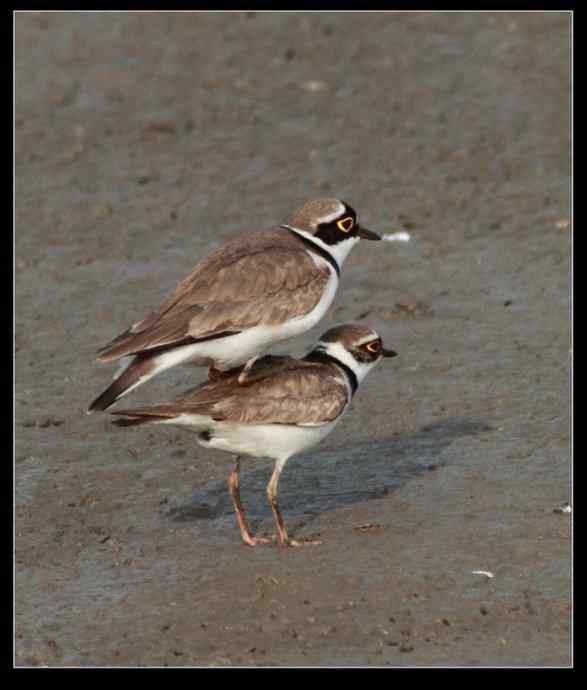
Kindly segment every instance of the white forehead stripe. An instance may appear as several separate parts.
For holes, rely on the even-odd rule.
[[[356,345],[359,346],[370,342],[379,338],[378,334],[374,332],[371,332],[371,334],[356,342]]]
[[[321,224],[322,223],[328,223],[333,221],[337,218],[343,213],[345,212],[345,206],[339,200],[337,210],[331,213],[326,215],[322,215],[316,218],[317,223]]]

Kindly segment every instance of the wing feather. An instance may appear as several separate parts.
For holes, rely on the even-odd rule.
[[[235,333],[258,324],[276,325],[306,313],[317,305],[330,278],[329,269],[316,265],[304,246],[294,237],[281,228],[242,236],[225,244],[196,266],[194,270],[178,284],[172,296],[158,309],[120,335],[99,351],[99,360],[107,361],[159,347],[182,343],[188,338],[193,340],[206,339],[228,332]]]
[[[291,360],[270,365],[261,375],[253,369],[243,385],[235,385],[234,377],[208,383],[183,394],[175,400],[175,408],[183,412],[210,416],[217,421],[252,424],[323,424],[333,420],[343,412],[349,400],[350,394],[342,373],[335,365],[318,364],[285,358],[275,358]]]

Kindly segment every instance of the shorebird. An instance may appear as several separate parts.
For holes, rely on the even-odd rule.
[[[131,357],[130,363],[106,390],[90,405],[88,412],[106,409],[120,398],[158,374],[188,360],[197,365],[210,367],[210,376],[243,365],[264,352],[273,344],[298,335],[314,327],[330,307],[339,285],[340,269],[352,248],[362,239],[381,240],[379,235],[361,226],[354,209],[340,199],[311,200],[293,214],[287,223],[270,229],[240,235],[224,244],[197,265],[189,275],[179,283],[171,297],[158,308],[98,351],[98,362],[108,362]]]
[[[149,407],[120,410],[111,413],[124,417],[112,423],[122,427],[150,424],[169,424],[195,431],[200,446],[226,451],[237,456],[235,466],[227,481],[243,541],[251,546],[272,541],[266,537],[253,537],[240,499],[240,456],[266,457],[275,460],[275,467],[266,490],[277,528],[277,539],[281,545],[298,546],[304,543],[290,539],[278,506],[277,489],[279,478],[288,459],[316,445],[332,432],[347,410],[355,392],[367,373],[385,357],[394,357],[396,353],[383,347],[382,340],[374,330],[362,324],[350,323],[334,327],[325,332],[313,349],[303,359],[268,355],[255,361],[243,382],[239,381],[239,372],[232,371],[184,392],[173,401]]]

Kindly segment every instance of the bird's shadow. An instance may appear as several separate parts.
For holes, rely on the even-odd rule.
[[[342,507],[382,497],[390,492],[398,490],[410,480],[451,463],[450,445],[459,438],[491,431],[492,427],[481,421],[458,417],[444,420],[421,428],[415,432],[380,441],[327,449],[294,457],[288,463],[279,481],[279,503],[286,520],[292,523],[301,518],[306,525],[317,515]],[[188,503],[172,509],[165,514],[168,518],[178,522],[235,520],[233,508],[228,493],[226,480],[216,480],[195,491]],[[273,462],[247,472],[246,457],[241,464],[241,497],[248,517],[253,524],[259,520],[271,519],[271,512],[267,500],[265,489],[273,468]]]

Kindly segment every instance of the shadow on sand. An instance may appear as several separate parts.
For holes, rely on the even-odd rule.
[[[492,431],[491,427],[484,422],[463,418],[450,418],[429,426],[425,426],[413,433],[386,440],[346,447],[338,447],[306,454],[290,459],[280,479],[279,490],[280,506],[289,523],[304,516],[304,523],[310,522],[313,516],[345,506],[383,497],[390,492],[398,490],[409,481],[436,468],[451,464],[451,453],[446,451],[454,441],[462,437]],[[233,509],[228,494],[226,481],[215,481],[195,491],[188,504],[170,510],[165,516],[175,521],[215,520],[228,517],[234,521]],[[264,467],[247,471],[247,462],[244,458],[241,468],[241,494],[248,516],[252,523],[272,516],[264,490],[274,467],[272,461]]]

